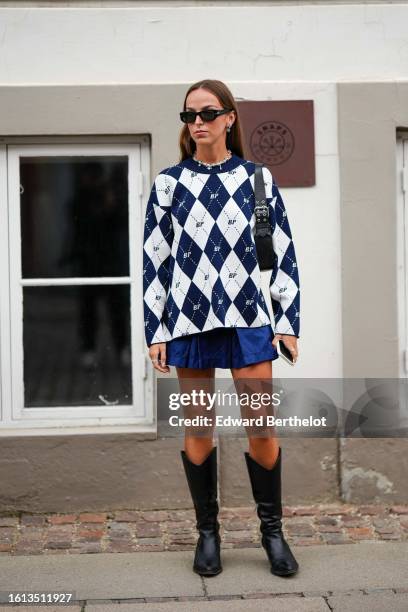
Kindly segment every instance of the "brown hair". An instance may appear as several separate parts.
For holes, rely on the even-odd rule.
[[[227,86],[221,80],[205,79],[191,85],[185,95],[183,106],[183,110],[186,110],[186,99],[191,91],[201,88],[208,90],[216,96],[223,108],[229,108],[235,110],[235,120],[232,125],[230,132],[227,132],[227,136],[226,143],[228,148],[237,155],[244,158],[244,147],[240,120],[237,105],[231,92]],[[193,155],[196,149],[196,145],[190,134],[187,124],[184,124],[179,136],[180,158],[180,162]]]

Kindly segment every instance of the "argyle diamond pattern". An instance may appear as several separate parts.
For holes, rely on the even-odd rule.
[[[163,170],[156,176],[146,207],[143,245],[143,288],[145,337],[147,345],[169,341],[174,338],[221,327],[258,327],[271,323],[268,310],[260,285],[261,275],[257,260],[254,238],[255,228],[254,163],[233,154],[228,161],[208,169],[191,157]],[[269,284],[272,308],[275,321],[274,332],[299,337],[300,291],[297,261],[286,209],[276,182],[268,168],[262,167],[270,221],[273,232],[272,242],[276,257]]]

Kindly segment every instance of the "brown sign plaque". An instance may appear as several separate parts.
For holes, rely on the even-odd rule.
[[[314,132],[314,111],[313,100],[263,101],[246,101],[237,101],[245,143],[246,151],[245,158],[258,163],[262,163],[269,168],[279,186],[286,187],[315,186]]]

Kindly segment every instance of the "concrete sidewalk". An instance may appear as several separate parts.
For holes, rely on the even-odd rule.
[[[0,589],[3,603],[8,592],[72,592],[75,604],[67,609],[73,612],[131,612],[145,609],[153,612],[189,612],[251,610],[258,611],[302,612],[339,611],[344,612],[369,610],[373,612],[388,609],[398,612],[408,611],[408,542],[361,542],[352,544],[301,546],[291,547],[300,565],[299,574],[285,579],[271,575],[265,553],[261,548],[228,549],[222,551],[224,572],[215,577],[204,579],[192,572],[193,551],[138,553],[109,553],[70,555],[56,554],[0,557]],[[21,606],[14,608],[26,612],[61,610],[63,606]],[[1,603],[0,612],[9,611],[12,607]]]

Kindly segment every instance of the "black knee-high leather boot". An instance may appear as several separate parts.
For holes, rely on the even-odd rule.
[[[248,452],[244,452],[254,498],[257,505],[257,513],[261,521],[260,528],[262,535],[262,545],[266,552],[271,566],[271,573],[280,576],[287,576],[295,574],[298,569],[298,564],[291,551],[282,532],[281,475],[281,449],[280,447],[278,457],[272,469],[267,469],[254,460]]]
[[[217,517],[219,509],[217,498],[217,447],[213,447],[207,458],[199,465],[195,464],[189,460],[184,450],[180,451],[196,515],[196,526],[199,533],[193,567],[194,572],[204,576],[213,576],[219,574],[222,570],[220,555],[220,545],[219,524]]]

